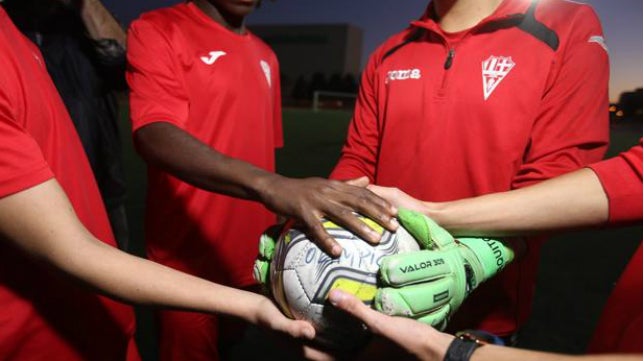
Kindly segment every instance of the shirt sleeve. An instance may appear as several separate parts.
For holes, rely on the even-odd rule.
[[[599,162],[589,166],[598,176],[609,201],[609,223],[614,224],[628,223],[642,220],[642,201],[643,197],[642,184],[642,164],[643,160],[642,151],[642,142],[640,139],[640,144],[621,154],[613,158]]]
[[[590,163],[601,160],[607,148],[609,136],[608,117],[608,85],[609,69],[608,54],[602,41],[592,41],[603,38],[601,26],[597,17],[590,7],[584,5],[571,21],[569,41],[563,44],[555,58],[545,91],[535,120],[529,145],[524,155],[524,161],[512,183],[513,188],[520,188],[582,167]]]
[[[360,87],[352,119],[350,123],[347,136],[340,158],[329,178],[344,180],[367,176],[371,183],[375,182],[375,173],[379,143],[380,138],[377,113],[378,109],[376,98],[376,75],[378,54],[373,54],[370,59],[361,78]]]
[[[37,143],[25,130],[19,123],[17,119],[24,103],[20,99],[19,82],[9,63],[5,63],[0,57],[0,67],[5,70],[0,78],[0,197],[4,197],[24,190],[44,182],[54,176]]]
[[[183,130],[188,117],[189,101],[181,74],[178,57],[173,51],[170,40],[153,24],[144,20],[137,20],[131,26],[128,32],[127,57],[128,65],[126,75],[127,81],[130,88],[130,113],[133,132],[141,127],[151,123],[160,121],[172,123]]]

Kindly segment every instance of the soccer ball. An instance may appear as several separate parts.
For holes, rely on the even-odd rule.
[[[349,351],[357,349],[368,341],[370,335],[361,323],[342,311],[337,309],[327,302],[327,297],[330,291],[337,288],[356,296],[366,304],[371,305],[377,290],[377,278],[380,260],[385,256],[417,250],[419,246],[412,236],[401,226],[395,233],[389,232],[368,218],[359,215],[360,219],[382,235],[381,242],[376,246],[371,245],[351,232],[329,221],[323,221],[324,228],[343,248],[341,256],[336,259],[330,257],[313,243],[304,233],[295,228],[286,229],[278,239],[270,270],[272,294],[282,311],[291,318],[306,320],[312,323],[316,329],[316,340],[322,345],[331,349]]]

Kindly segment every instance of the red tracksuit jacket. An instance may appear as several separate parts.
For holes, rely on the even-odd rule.
[[[330,177],[344,179],[367,175],[374,184],[397,187],[422,200],[444,201],[519,188],[576,169],[602,158],[608,144],[608,57],[599,20],[590,6],[561,0],[530,2],[519,0],[504,0],[493,14],[468,31],[446,35],[432,18],[432,3],[424,16],[402,32],[391,37],[373,53],[363,74],[358,100],[341,158]],[[528,315],[533,292],[540,240],[528,240],[529,250],[526,256],[509,267],[499,276],[483,285],[466,301],[453,320],[454,327],[477,327],[502,335],[511,334]]]

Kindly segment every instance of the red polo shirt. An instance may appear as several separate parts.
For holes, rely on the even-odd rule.
[[[130,86],[131,117],[134,132],[152,122],[167,122],[185,131],[219,152],[274,172],[274,149],[282,144],[279,72],[277,60],[272,50],[253,34],[236,35],[209,18],[189,2],[147,13],[131,24],[128,39],[128,82]],[[145,226],[146,244],[149,258],[175,268],[219,282],[239,287],[253,285],[252,266],[257,253],[258,236],[277,219],[274,215],[258,203],[216,194],[197,188],[153,167],[148,167],[148,191]]]

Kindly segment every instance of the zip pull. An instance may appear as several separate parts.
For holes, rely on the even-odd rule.
[[[444,64],[444,69],[447,70],[451,68],[455,54],[455,50],[452,48],[450,48],[448,52],[448,54],[446,60]]]

